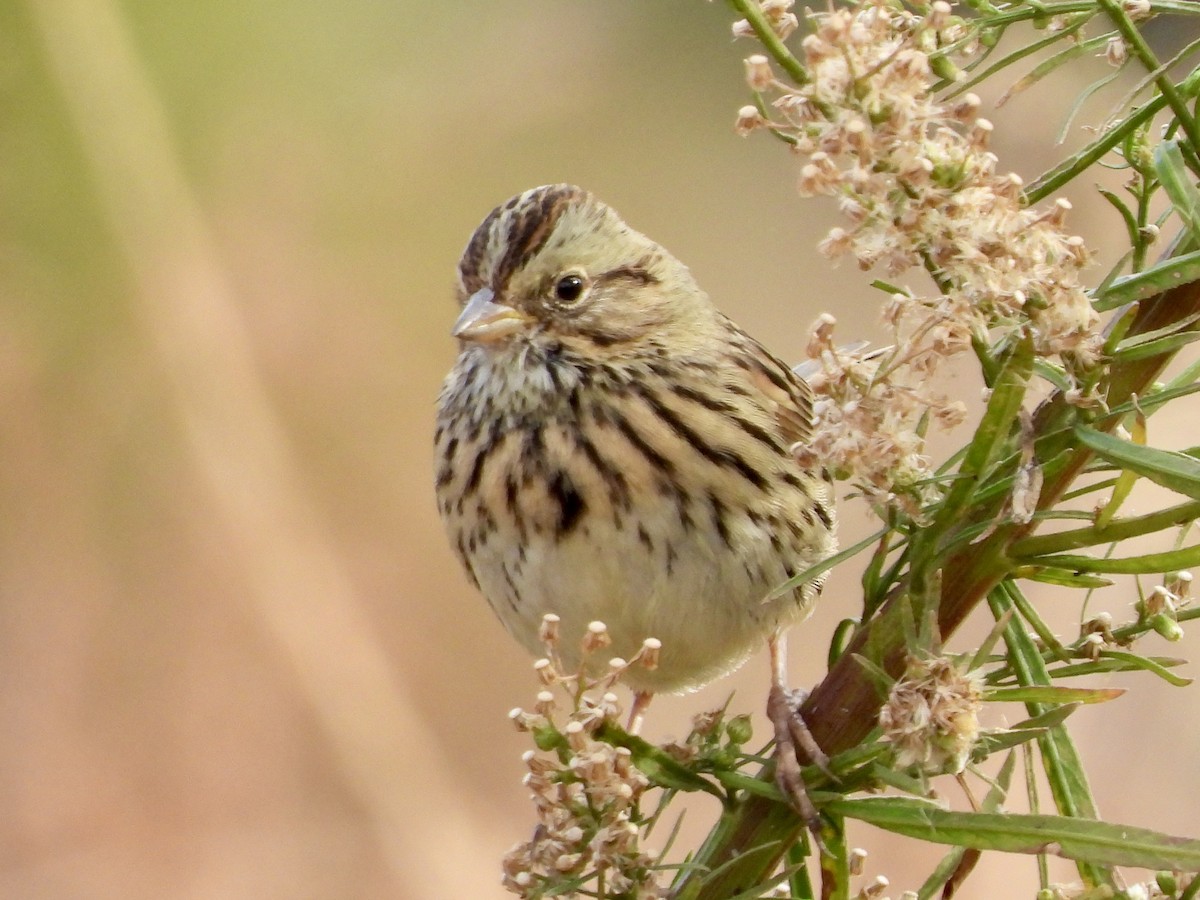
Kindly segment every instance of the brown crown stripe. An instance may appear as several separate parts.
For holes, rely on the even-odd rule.
[[[492,225],[501,214],[501,207],[497,207],[488,214],[472,235],[465,249],[459,265],[460,278],[464,293],[459,299],[464,304],[468,296],[482,287],[479,270],[480,265],[487,255]]]
[[[503,242],[504,250],[498,257],[490,275],[490,286],[497,295],[502,294],[513,275],[544,246],[563,212],[572,205],[586,200],[590,195],[576,186],[559,184],[536,188],[493,210],[479,226],[469,242],[460,265],[460,273],[463,286],[469,294],[485,286],[480,267],[489,254],[490,244]]]

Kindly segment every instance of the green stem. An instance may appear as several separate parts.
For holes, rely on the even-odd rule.
[[[770,55],[787,73],[796,85],[803,86],[811,81],[811,76],[797,58],[791,54],[781,39],[774,31],[765,17],[757,0],[729,0],[730,5],[744,18],[754,31],[756,36]]]
[[[1159,72],[1154,81],[1183,128],[1193,148],[1200,148],[1200,129],[1173,81],[1162,68],[1157,58],[1136,26],[1125,12],[1118,0],[1098,0],[1099,5],[1104,9],[1131,50],[1149,72]]]
[[[1034,205],[1091,167],[1130,134],[1150,121],[1168,102],[1161,95],[1150,100],[1117,126],[1107,132],[1080,152],[1064,161],[1035,180],[1026,191],[1027,203]]]

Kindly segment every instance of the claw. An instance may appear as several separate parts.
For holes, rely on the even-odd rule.
[[[767,712],[774,728],[776,749],[776,764],[775,779],[780,790],[806,823],[820,852],[827,856],[829,852],[821,836],[822,822],[809,796],[803,778],[798,749],[825,774],[832,779],[828,757],[820,748],[800,713],[800,706],[807,694],[787,688],[782,636],[777,636],[770,641],[773,680],[768,697]]]
[[[821,837],[822,822],[808,794],[797,752],[797,745],[802,746],[807,754],[809,749],[795,736],[802,730],[814,748],[815,743],[792,701],[789,691],[773,684],[768,699],[768,715],[774,725],[776,749],[776,761],[775,780],[780,790],[804,820],[822,853],[828,852]]]

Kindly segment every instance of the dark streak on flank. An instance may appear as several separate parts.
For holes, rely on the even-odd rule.
[[[572,431],[577,446],[595,469],[608,489],[609,499],[614,510],[622,509],[627,511],[631,506],[631,495],[626,476],[602,456],[592,441],[588,438],[584,429],[580,428]]]
[[[786,449],[780,440],[770,433],[766,429],[736,413],[737,407],[732,403],[708,395],[701,391],[683,384],[676,384],[672,386],[672,392],[681,398],[697,404],[715,412],[723,413],[747,434],[777,453],[783,453]]]
[[[668,407],[660,398],[644,385],[637,384],[632,387],[659,418],[700,455],[716,465],[733,469],[760,490],[765,490],[768,484],[766,477],[735,451],[725,448],[714,447],[707,439],[698,434],[684,422],[677,412]]]
[[[733,544],[726,520],[727,508],[713,493],[709,491],[708,500],[712,515],[712,522],[726,548],[733,551]]]
[[[561,470],[547,483],[547,489],[551,499],[555,501],[559,508],[559,514],[555,529],[556,537],[561,538],[570,533],[578,524],[586,509],[586,503],[567,474]]]
[[[647,550],[652,552],[654,548],[653,541],[649,533],[643,525],[639,523],[637,527],[637,535],[640,542],[645,546]]]
[[[815,508],[816,514],[827,530],[832,530],[833,524],[831,513],[824,503],[816,503]]]
[[[544,452],[544,444],[542,432],[539,427],[531,427],[525,431],[525,438],[521,449],[522,483],[527,486],[532,483],[538,471],[543,464],[542,456]]]
[[[675,465],[661,453],[649,444],[646,440],[632,425],[625,417],[615,410],[609,409],[605,416],[596,415],[597,421],[609,422],[614,425],[629,442],[658,470],[668,476],[675,476]]]
[[[506,597],[513,612],[519,612],[519,602],[520,592],[506,562],[502,566],[502,572],[508,589]]]

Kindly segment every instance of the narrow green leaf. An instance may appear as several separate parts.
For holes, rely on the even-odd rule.
[[[1200,383],[1192,383],[1196,376],[1193,374],[1186,383],[1181,378],[1174,379],[1164,389],[1153,385],[1145,396],[1138,398],[1136,403],[1131,400],[1113,407],[1109,411],[1109,416],[1120,416],[1135,411],[1135,407],[1149,415],[1177,398],[1200,392]],[[1190,372],[1200,371],[1200,360],[1188,368]]]
[[[1097,139],[1074,155],[1063,161],[1037,178],[1026,190],[1026,198],[1030,205],[1036,204],[1084,171],[1125,140],[1128,135],[1136,131],[1154,118],[1157,113],[1167,105],[1165,98],[1158,96],[1147,101],[1117,126],[1101,134]],[[1116,306],[1128,301],[1118,301],[1111,306]]]
[[[1151,553],[1136,557],[1116,558],[1100,558],[1082,555],[1058,555],[1028,559],[1027,564],[1044,565],[1082,573],[1095,572],[1113,574],[1160,574],[1200,566],[1200,544],[1158,553]]]
[[[635,735],[630,734],[623,729],[611,723],[604,723],[597,732],[598,737],[616,746],[622,746],[631,751],[633,763],[654,783],[667,788],[686,792],[703,791],[723,799],[724,795],[716,785],[695,773],[660,748]]]
[[[1186,454],[1139,445],[1079,424],[1074,430],[1075,435],[1082,444],[1104,459],[1124,469],[1130,470],[1174,491],[1196,499],[1200,499],[1200,461]]]
[[[1153,164],[1160,183],[1170,200],[1175,213],[1179,216],[1186,228],[1191,232],[1194,241],[1200,242],[1200,195],[1185,162],[1178,141],[1161,141],[1153,150]]]
[[[1040,714],[1024,720],[1012,726],[1011,730],[1039,730],[1058,726],[1062,724],[1070,714],[1078,708],[1079,704],[1072,703],[1054,707]]]
[[[1096,37],[1070,45],[1037,65],[1031,72],[1017,80],[997,101],[996,106],[1001,106],[1018,93],[1035,84],[1044,77],[1072,60],[1084,55],[1091,55],[1106,44],[1111,35],[1103,34]]]
[[[1094,524],[1088,527],[1041,535],[1035,535],[1015,543],[1009,551],[1016,560],[1116,542],[1153,533],[1185,524],[1200,517],[1200,501],[1190,500],[1177,505],[1139,516],[1116,518],[1103,529]]]
[[[1200,319],[1200,313],[1195,313],[1176,320],[1160,328],[1140,332],[1127,338],[1123,334],[1114,345],[1106,343],[1110,353],[1119,353],[1148,343],[1152,343],[1163,337],[1174,335]],[[1128,317],[1122,316],[1122,322]]]
[[[1006,813],[982,813],[949,811],[920,800],[904,797],[874,797],[837,800],[827,805],[825,810],[907,836],[934,842],[987,850],[1032,854],[1045,853],[1103,866],[1125,865],[1151,869],[1200,871],[1200,840],[1174,837],[1147,829],[1099,821],[1061,816]]]
[[[1104,353],[1111,355],[1121,344],[1138,315],[1140,306],[1137,302],[1129,303],[1120,314],[1114,317],[1109,326],[1104,346]],[[1101,296],[1107,285],[1102,285],[1097,291],[1097,296]]]
[[[1068,571],[1062,569],[1043,566],[1022,566],[1013,572],[1014,577],[1026,578],[1033,581],[1071,588],[1091,590],[1111,585],[1113,581],[1100,576]]]
[[[1182,389],[1200,389],[1200,385],[1195,384],[1200,376],[1200,359],[1196,359],[1181,372],[1172,378],[1170,382],[1161,391],[1157,391],[1147,394],[1147,397],[1155,397],[1162,393]]]
[[[974,866],[975,858],[966,856],[971,851],[964,847],[953,847],[918,891],[918,900],[929,900],[948,882],[954,881],[948,895],[954,894],[954,885],[961,884],[962,880]],[[1009,753],[1005,759],[994,781],[980,806],[980,812],[993,813],[1000,809],[1008,794],[1015,765],[1015,754]]]
[[[1071,657],[1053,632],[1041,617],[1036,608],[1018,588],[1009,592],[1009,598],[1020,617],[1026,621],[1041,641],[1044,650],[1052,654],[1057,658],[1064,661]]]
[[[1098,191],[1104,199],[1108,201],[1117,211],[1126,227],[1128,240],[1131,245],[1136,245],[1141,238],[1139,225],[1135,215],[1118,195],[1102,187],[1097,187]],[[1103,283],[1097,290],[1097,295],[1103,295]]]
[[[786,595],[801,585],[810,582],[861,552],[883,537],[887,532],[886,528],[878,531],[848,548],[841,551],[804,570],[772,591],[764,600],[768,601]]]
[[[1079,31],[1092,17],[1095,13],[1087,13],[1073,17],[1068,21],[1063,29],[1057,30],[1046,37],[1026,44],[1019,44],[1017,48],[991,65],[978,72],[973,71],[971,78],[957,82],[953,90],[947,93],[946,100],[959,96],[1003,69],[1025,58],[1036,54],[1066,37]]]
[[[1178,666],[1186,664],[1187,660],[1165,657],[1147,658],[1123,651],[1102,651],[1100,659],[1087,662],[1057,666],[1049,670],[1050,677],[1054,679],[1093,675],[1099,673],[1121,671],[1135,671],[1139,670],[1151,672],[1174,686],[1186,686],[1192,683],[1192,679],[1175,675],[1169,671],[1168,666]]]
[[[1060,724],[1048,729],[1038,742],[1041,759],[1057,810],[1064,816],[1086,819],[1097,819],[1098,814],[1082,763],[1068,731]],[[1024,686],[1050,685],[1050,678],[1040,652],[1024,629],[1015,620],[1005,632],[1009,663],[1019,684]],[[987,600],[994,616],[998,617],[1014,607],[1013,597],[1020,594],[1019,588],[1010,581],[1004,581],[989,593]],[[1112,870],[1080,859],[1078,866],[1081,877],[1089,884],[1113,884]],[[1048,712],[1042,703],[1026,702],[1026,709],[1032,717]]]
[[[985,412],[968,447],[959,470],[959,474],[937,514],[936,522],[929,532],[920,532],[913,540],[941,533],[954,521],[970,500],[981,479],[1003,454],[1021,409],[1033,366],[1033,350],[1031,337],[1025,336],[1013,346],[994,382]]]
[[[1010,730],[989,733],[982,736],[976,744],[972,751],[972,757],[973,761],[979,762],[1000,751],[1014,748],[1045,736],[1047,729],[1043,728],[1036,729]]]
[[[1200,277],[1200,251],[1193,252],[1170,258],[1140,272],[1116,279],[1101,296],[1097,297],[1093,304],[1097,311],[1106,311],[1131,302],[1149,298],[1174,287],[1191,282]]]
[[[1139,476],[1133,469],[1123,469],[1118,477],[1108,501],[1095,517],[1095,524],[1098,529],[1105,529],[1111,522],[1125,500],[1132,491]],[[1148,439],[1145,415],[1139,411],[1135,419],[1135,423],[1131,433],[1131,442],[1134,446],[1145,447]]]
[[[971,660],[967,667],[967,671],[975,671],[984,665],[996,644],[1002,636],[1014,614],[1016,610],[1011,610],[997,619],[988,635],[980,644],[974,652]]]
[[[1165,666],[1185,664],[1186,660],[1147,658],[1127,651],[1117,650],[1106,650],[1101,653],[1101,658],[1121,661],[1131,669],[1137,669],[1152,672],[1175,686],[1183,687],[1192,683],[1193,679],[1173,674]]]
[[[1059,725],[1072,713],[1080,707],[1080,703],[1069,703],[1051,707],[1047,712],[1026,719],[1004,731],[986,733],[981,738],[973,755],[979,761],[998,751],[1015,747],[1034,739],[1041,740],[1048,735],[1049,729]]]
[[[1093,94],[1110,84],[1123,74],[1123,67],[1118,67],[1106,75],[1094,81],[1079,92],[1064,118],[1055,140],[1055,144],[1062,144],[1066,142],[1079,111]]]
[[[1180,332],[1146,341],[1131,344],[1125,349],[1121,349],[1112,355],[1114,360],[1123,364],[1174,352],[1183,347],[1200,339],[1200,332],[1192,331]]]
[[[807,840],[794,842],[787,850],[787,871],[790,897],[794,900],[815,900],[815,893],[808,877],[806,861],[808,854]]]
[[[1106,702],[1117,698],[1125,693],[1125,689],[1113,688],[1088,689],[1063,687],[1052,685],[1031,685],[1027,686],[991,688],[984,691],[982,700],[994,702],[1052,703],[1056,704],[1075,703],[1085,704]]]
[[[1072,383],[1060,366],[1042,358],[1034,359],[1034,372],[1046,381],[1056,389],[1062,391],[1067,391],[1072,387]]]

